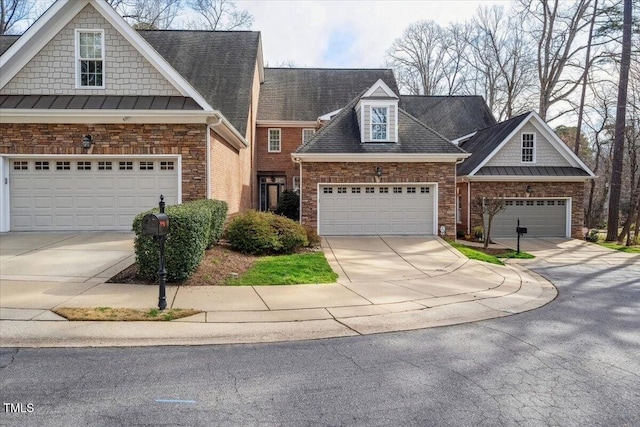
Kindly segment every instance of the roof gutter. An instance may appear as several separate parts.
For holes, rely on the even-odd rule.
[[[405,162],[409,163],[428,162],[458,162],[463,160],[470,156],[470,153],[427,153],[411,154],[403,153],[401,154],[395,153],[302,153],[292,153],[292,158],[295,163],[310,162],[353,162],[357,163],[374,162]]]

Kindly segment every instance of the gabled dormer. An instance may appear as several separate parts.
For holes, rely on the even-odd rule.
[[[360,99],[355,108],[359,126],[361,143],[394,143],[398,142],[398,104],[399,98],[380,78],[375,84],[368,89]]]

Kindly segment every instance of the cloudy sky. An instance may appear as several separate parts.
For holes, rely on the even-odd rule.
[[[508,4],[508,0],[446,0],[440,1],[422,0],[235,0],[236,6],[249,11],[256,18],[251,29],[261,31],[265,62],[272,66],[278,66],[285,62],[291,62],[300,67],[370,68],[384,66],[384,54],[396,38],[400,37],[408,25],[419,20],[433,20],[441,24],[466,21],[474,14],[479,5]]]

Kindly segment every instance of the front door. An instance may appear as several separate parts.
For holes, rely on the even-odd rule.
[[[280,195],[285,188],[286,177],[279,177],[274,176],[270,177],[260,177],[260,205],[261,211],[276,211],[277,206]]]

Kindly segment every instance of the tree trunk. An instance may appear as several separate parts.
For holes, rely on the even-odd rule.
[[[587,47],[586,51],[585,68],[583,74],[583,81],[578,114],[578,118],[574,151],[578,157],[580,153],[580,140],[586,94],[587,85],[589,68],[590,68],[590,54],[593,36],[593,31],[597,14],[597,10],[598,0],[595,0],[593,7],[593,12],[590,25]]]
[[[615,128],[614,151],[610,188],[610,193],[607,232],[606,241],[615,241],[618,234],[619,215],[621,191],[626,115],[627,93],[629,75],[631,52],[631,18],[632,0],[624,0],[623,40],[622,45],[621,68],[619,80],[616,121]]]

